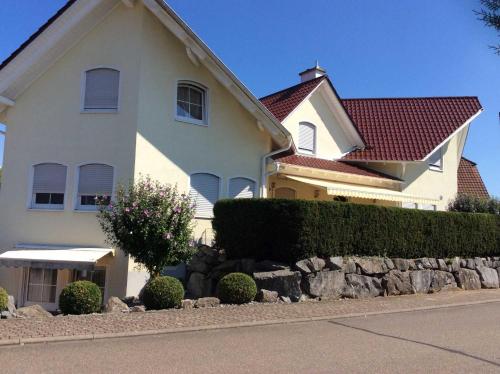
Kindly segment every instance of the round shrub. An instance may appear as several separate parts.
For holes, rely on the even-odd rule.
[[[5,289],[4,289],[0,287],[0,311],[7,310],[8,302],[8,295]]]
[[[60,308],[63,314],[72,314],[76,315],[96,313],[100,311],[102,297],[100,289],[96,284],[89,281],[77,281],[67,285],[60,294],[59,303]]]
[[[218,289],[219,297],[223,303],[232,304],[241,304],[251,302],[255,297],[257,293],[257,288],[254,279],[248,275],[243,273],[232,273],[223,277],[218,284]]]
[[[152,310],[159,310],[180,307],[184,296],[184,289],[182,284],[178,279],[168,276],[162,276],[154,278],[148,282],[144,288],[142,295],[142,300],[146,308]]]

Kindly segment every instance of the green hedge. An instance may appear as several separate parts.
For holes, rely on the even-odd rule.
[[[406,258],[428,257],[445,258],[455,256],[473,257],[478,256],[498,255],[500,251],[500,217],[488,214],[473,214],[449,212],[436,212],[334,202],[272,199],[237,199],[220,201],[215,205],[213,227],[216,233],[216,241],[218,246],[225,249],[229,258],[252,258],[291,262],[313,256],[350,255],[376,256],[381,255]]]

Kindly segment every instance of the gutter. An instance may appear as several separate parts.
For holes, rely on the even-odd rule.
[[[293,141],[291,137],[289,137],[288,140],[288,145],[285,147],[271,152],[262,156],[261,165],[261,184],[260,188],[259,197],[264,198],[268,197],[267,196],[267,190],[266,185],[268,174],[267,176],[266,167],[268,158],[280,153],[284,152],[288,150],[292,147]]]

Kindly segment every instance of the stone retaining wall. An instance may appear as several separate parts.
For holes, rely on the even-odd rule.
[[[260,290],[276,291],[282,300],[298,301],[310,298],[360,298],[421,293],[431,293],[459,288],[470,290],[485,288],[499,288],[500,257],[464,259],[459,258],[447,259],[424,258],[414,259],[371,257],[339,257],[321,258],[315,257],[297,262],[291,266],[270,261],[257,262],[252,259],[227,260],[224,252],[203,245],[188,266],[187,292],[190,297],[196,298],[216,295],[218,280],[230,272],[243,272],[253,276]]]

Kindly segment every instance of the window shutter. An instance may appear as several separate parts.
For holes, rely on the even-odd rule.
[[[88,164],[80,167],[78,191],[79,195],[91,195],[89,196],[98,195],[111,196],[113,189],[113,167],[102,164]]]
[[[310,153],[314,153],[315,149],[315,126],[311,124],[305,123],[299,123],[299,149],[306,152]]]
[[[100,68],[87,71],[85,81],[85,88],[84,109],[118,109],[119,76],[121,74],[117,70],[105,68]]]
[[[40,193],[65,193],[67,168],[64,165],[47,163],[34,166],[33,194]]]
[[[205,173],[192,174],[190,180],[190,196],[193,202],[196,206],[196,217],[205,218],[211,218],[213,215],[213,208],[215,203],[219,198],[219,186],[220,178],[214,175]]]
[[[282,188],[277,188],[275,191],[275,198],[288,199],[295,199],[296,197],[296,191],[290,188],[284,187],[280,187]]]
[[[255,182],[247,178],[238,177],[230,179],[229,184],[229,198],[253,198],[255,193]]]

